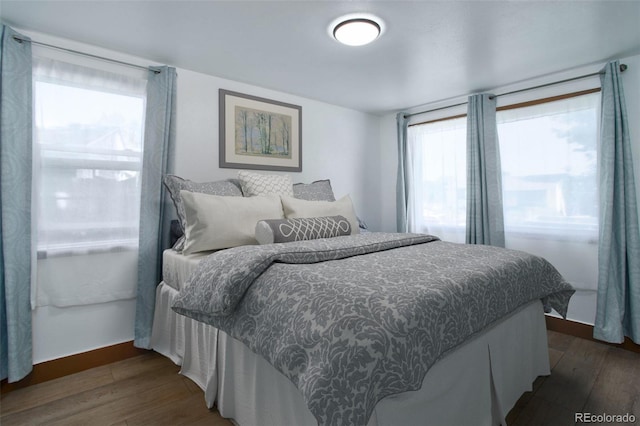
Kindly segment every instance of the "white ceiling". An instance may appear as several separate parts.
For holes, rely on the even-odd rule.
[[[190,1],[186,0],[116,1],[0,0],[2,20],[11,26],[75,40],[179,67],[373,113],[383,113],[493,88],[555,72],[640,53],[640,1],[412,1]],[[364,11],[379,16],[387,27],[383,36],[370,45],[356,48],[341,45],[328,36],[328,26],[339,15]]]

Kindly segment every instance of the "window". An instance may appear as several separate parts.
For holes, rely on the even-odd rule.
[[[36,306],[52,306],[63,307],[129,299],[135,296],[137,277],[139,213],[146,96],[146,73],[117,66],[108,70],[104,62],[64,56],[63,60],[49,56],[49,51],[39,55],[34,48],[33,79],[34,104],[33,185],[32,199],[35,215],[35,231],[38,254],[34,292]]]
[[[136,82],[123,77],[47,59],[38,59],[34,71],[34,156],[36,160],[38,223],[38,251],[43,252],[68,251],[87,249],[112,248],[116,246],[137,246],[139,214],[141,156],[144,119],[145,81]]]
[[[410,126],[408,130],[408,148],[413,161],[411,165],[414,178],[409,196],[409,230],[415,232],[424,232],[437,235],[444,240],[456,242],[464,242],[466,221],[466,116],[442,120]]]
[[[507,232],[542,235],[548,238],[597,240],[598,215],[597,192],[597,132],[599,93],[585,95],[529,106],[498,111],[497,117],[501,159],[505,226]]]
[[[502,108],[496,113],[501,157],[503,199],[506,247],[521,250],[544,257],[552,263],[576,289],[594,290],[597,285],[598,206],[597,189],[597,149],[600,94],[592,91]],[[410,126],[407,135],[412,179],[409,196],[408,219],[410,231],[434,234],[446,241],[464,242],[466,223],[466,117],[459,117]]]

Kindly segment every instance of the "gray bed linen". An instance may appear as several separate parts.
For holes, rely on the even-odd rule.
[[[254,352],[260,355],[295,384],[319,425],[365,425],[376,403],[386,396],[420,388],[426,372],[437,360],[472,336],[531,301],[541,298],[546,310],[553,308],[564,317],[574,290],[546,260],[523,252],[486,246],[448,243],[428,235],[369,233],[335,238],[256,246],[237,247],[215,253],[202,260],[173,306],[176,312],[217,327],[245,344]]]

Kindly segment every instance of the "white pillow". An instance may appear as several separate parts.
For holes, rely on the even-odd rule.
[[[293,196],[293,185],[291,176],[287,175],[264,174],[248,172],[249,171],[238,171],[238,179],[240,182],[243,194],[246,197],[262,195],[280,195]]]
[[[258,221],[264,219],[278,219],[283,218],[282,206],[279,197],[275,196],[253,197],[236,197],[218,196],[192,192],[182,190],[180,194],[183,201],[186,220],[185,233],[186,240],[183,253],[188,254],[196,252],[220,249],[244,245],[257,244],[255,237],[255,228]]]
[[[359,233],[359,227],[355,212],[349,195],[333,202],[329,201],[308,201],[286,196],[281,196],[282,204],[286,218],[307,218],[331,216],[344,216],[349,222],[351,226],[351,234],[355,234]]]

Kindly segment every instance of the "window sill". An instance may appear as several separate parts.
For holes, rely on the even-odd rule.
[[[506,239],[515,238],[530,240],[534,240],[560,242],[573,242],[593,245],[597,245],[599,240],[598,231],[591,228],[556,228],[528,227],[525,226],[521,227],[506,227],[505,234]],[[445,226],[439,226],[435,227],[443,233],[465,235],[465,227]],[[422,233],[431,233],[437,236],[437,232],[429,232],[426,226],[422,228]]]
[[[597,230],[589,229],[543,228],[514,227],[505,229],[505,238],[517,238],[531,240],[540,240],[560,242],[575,242],[593,245],[597,245],[599,238]]]
[[[112,253],[128,251],[134,251],[138,249],[138,245],[137,241],[121,241],[99,242],[94,242],[75,244],[67,244],[53,245],[45,247],[38,247],[37,252],[37,260],[58,257],[67,257],[88,255],[97,254]]]

